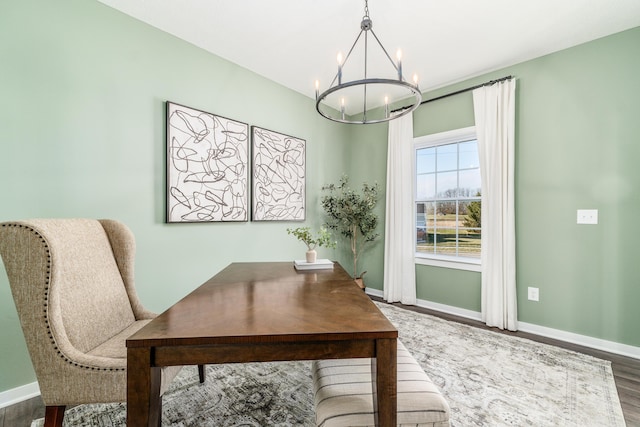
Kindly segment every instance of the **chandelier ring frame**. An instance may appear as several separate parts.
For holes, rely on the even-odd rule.
[[[316,100],[316,109],[319,114],[326,118],[335,122],[350,124],[373,124],[386,122],[403,116],[412,112],[419,107],[422,99],[422,95],[418,87],[407,82],[395,79],[377,78],[368,78],[347,82],[331,87],[320,94]],[[371,84],[385,84],[397,86],[402,86],[409,90],[415,99],[412,105],[403,109],[399,113],[380,119],[368,120],[364,116],[362,120],[349,120],[330,116],[320,108],[320,104],[330,95],[344,89],[357,86],[365,86]]]

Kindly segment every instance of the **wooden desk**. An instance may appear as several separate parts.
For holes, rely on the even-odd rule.
[[[301,360],[364,357],[371,358],[376,390],[373,406],[378,408],[377,424],[381,426],[396,426],[396,402],[397,370],[396,366],[397,330],[337,262],[333,270],[297,272],[291,262],[283,263],[233,263],[153,320],[127,340],[127,426],[161,426],[160,366],[213,364],[221,363]]]

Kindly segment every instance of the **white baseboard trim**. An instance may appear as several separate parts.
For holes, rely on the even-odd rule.
[[[481,313],[461,308],[419,299],[418,299],[416,305],[420,307],[426,308],[445,313],[455,315],[473,320],[482,321]]]
[[[518,323],[520,331],[563,341],[603,351],[637,359],[640,359],[640,347],[632,346],[578,334],[519,321]],[[481,320],[481,313],[456,307],[418,299],[416,304],[417,306],[455,315],[474,320]],[[371,295],[378,297],[383,298],[383,292],[376,289],[371,289],[367,288],[366,292]]]
[[[637,347],[619,343],[573,333],[524,322],[519,322],[518,324],[521,331],[576,344],[607,352],[637,359],[640,359],[640,347]]]
[[[40,395],[39,387],[37,381],[32,383],[28,384],[11,389],[6,391],[0,392],[0,408],[4,408]]]
[[[383,292],[377,289],[365,288],[365,292],[370,295],[377,296],[375,297],[383,298]]]

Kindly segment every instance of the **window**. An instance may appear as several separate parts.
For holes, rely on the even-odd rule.
[[[428,264],[475,270],[479,268],[481,243],[481,181],[477,142],[474,127],[452,131],[414,139],[415,151],[415,249],[418,262]]]

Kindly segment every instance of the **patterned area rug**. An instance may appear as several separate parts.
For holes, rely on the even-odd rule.
[[[377,305],[399,330],[400,338],[439,388],[451,406],[451,425],[456,426],[625,426],[609,362],[559,348],[447,321],[384,304]],[[206,383],[200,386],[196,369],[190,366],[183,369],[163,398],[163,426],[205,427],[212,426],[314,426],[310,362],[208,365]],[[93,404],[74,407],[66,411],[64,427],[104,426],[117,427],[126,425],[125,404]],[[43,426],[42,420],[35,420],[31,427]]]
[[[378,304],[382,311],[398,329],[401,340],[445,396],[451,407],[451,424],[455,426],[625,426],[610,362],[560,348],[439,319],[384,304]]]

